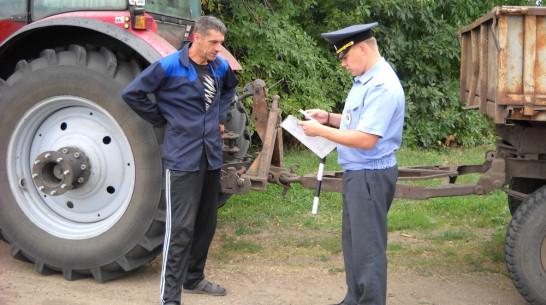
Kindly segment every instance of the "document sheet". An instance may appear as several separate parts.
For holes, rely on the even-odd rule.
[[[325,138],[318,136],[314,137],[306,136],[301,126],[297,126],[298,119],[292,115],[288,115],[288,117],[282,122],[281,127],[286,130],[322,159],[332,151],[338,144]]]

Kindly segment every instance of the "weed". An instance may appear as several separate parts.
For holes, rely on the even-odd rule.
[[[328,273],[332,275],[340,273],[343,273],[345,270],[342,268],[330,268],[329,270],[328,268]]]

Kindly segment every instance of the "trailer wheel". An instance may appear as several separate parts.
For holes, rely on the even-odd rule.
[[[546,181],[545,180],[529,178],[517,177],[512,177],[510,181],[509,189],[513,190],[527,194],[530,194],[541,187],[541,186],[546,185]],[[511,196],[508,196],[508,204],[511,215],[513,215],[522,202],[522,200],[517,199]]]
[[[544,186],[534,192],[524,200],[513,216],[506,234],[505,247],[505,256],[507,268],[510,276],[515,286],[523,297],[533,305],[546,304],[546,186]]]
[[[16,258],[34,263],[36,271],[41,274],[61,272],[68,281],[92,275],[99,282],[112,279],[136,268],[153,259],[161,252],[164,233],[163,182],[160,142],[153,127],[133,113],[121,98],[121,91],[141,71],[136,62],[122,59],[108,49],[72,45],[66,48],[48,49],[41,52],[40,57],[30,61],[22,60],[2,87],[0,106],[0,195],[0,232],[11,247],[10,254]]]

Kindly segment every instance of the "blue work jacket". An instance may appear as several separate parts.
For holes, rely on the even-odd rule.
[[[163,163],[165,167],[172,170],[187,171],[195,171],[199,169],[199,162],[204,148],[208,161],[208,170],[220,169],[223,161],[222,154],[222,141],[219,124],[225,122],[230,105],[234,97],[238,80],[227,61],[218,56],[215,60],[209,63],[212,73],[216,80],[217,93],[208,110],[205,109],[205,89],[199,80],[195,69],[190,62],[188,52],[190,43],[180,50],[159,60],[148,67],[123,90],[122,97],[131,108],[141,117],[156,127],[166,126],[163,148]],[[151,93],[155,94],[156,104],[147,95]]]

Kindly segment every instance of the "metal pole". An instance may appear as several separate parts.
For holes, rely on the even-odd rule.
[[[313,215],[316,215],[318,211],[319,200],[321,185],[324,170],[325,162],[326,157],[322,158],[321,158],[318,171],[317,178],[316,191],[315,196],[313,201],[312,212]]]

